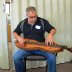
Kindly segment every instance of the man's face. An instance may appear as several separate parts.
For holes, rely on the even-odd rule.
[[[31,11],[27,13],[28,21],[30,24],[35,24],[35,23],[37,19],[37,13],[35,11]]]

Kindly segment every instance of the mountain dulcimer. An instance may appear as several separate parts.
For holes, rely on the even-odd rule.
[[[15,41],[15,45],[19,48],[27,50],[41,50],[53,53],[57,53],[63,51],[63,49],[65,49],[71,52],[72,52],[72,48],[68,48],[67,46],[61,45],[48,45],[48,46],[43,42],[39,42],[34,40],[26,39],[25,40],[24,46],[20,46],[22,45],[17,41]]]

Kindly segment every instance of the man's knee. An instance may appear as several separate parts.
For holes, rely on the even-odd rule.
[[[13,56],[14,63],[15,62],[19,61],[21,57],[15,54]]]
[[[51,55],[50,60],[55,61],[56,61],[56,56],[55,55]]]
[[[22,60],[23,60],[27,53],[25,52],[27,51],[20,50],[16,52],[16,54],[15,52],[13,56],[14,62],[18,62]]]
[[[56,55],[54,54],[52,54],[46,58],[51,61],[56,61]]]

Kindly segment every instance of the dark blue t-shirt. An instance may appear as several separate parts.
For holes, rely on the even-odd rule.
[[[45,36],[44,35],[45,31],[49,33],[50,33],[51,29],[55,28],[51,25],[49,23],[47,20],[39,17],[37,17],[37,21],[36,22],[33,26],[29,24],[28,23],[28,19],[26,18],[23,25],[23,32],[20,27],[20,26],[23,21],[22,21],[19,23],[14,31],[15,32],[16,32],[19,36],[22,32],[24,36],[24,38],[32,39],[42,42],[46,41],[45,40]],[[44,30],[42,25],[41,22],[41,21],[42,20],[43,20],[44,28]],[[40,19],[41,19],[41,20],[40,20]]]

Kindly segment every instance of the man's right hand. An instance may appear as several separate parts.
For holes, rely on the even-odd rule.
[[[24,38],[20,37],[16,32],[13,32],[14,37],[16,38],[21,45],[22,47],[26,45],[24,44],[25,42]]]
[[[24,38],[23,38],[19,36],[17,39],[19,43],[20,43],[22,47],[26,45],[24,44],[25,42]]]

